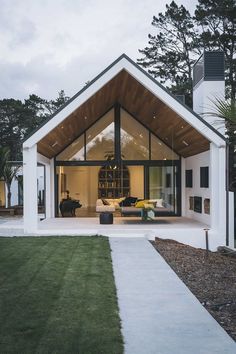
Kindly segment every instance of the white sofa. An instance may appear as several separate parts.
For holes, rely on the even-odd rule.
[[[115,212],[115,208],[114,204],[110,205],[104,205],[102,199],[97,199],[96,204],[96,212],[100,213],[103,212]]]
[[[115,212],[115,210],[120,210],[120,206],[119,204],[121,201],[125,199],[125,197],[121,197],[123,198],[111,199],[104,198],[109,205],[104,205],[102,199],[97,199],[96,204],[96,212]]]

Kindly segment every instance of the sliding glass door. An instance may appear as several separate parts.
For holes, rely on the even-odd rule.
[[[159,199],[159,205],[163,207],[166,212],[173,212],[175,215],[177,212],[177,201],[178,181],[177,166],[150,166],[149,169],[149,198],[154,200]]]

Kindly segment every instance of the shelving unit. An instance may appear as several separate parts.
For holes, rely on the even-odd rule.
[[[114,198],[125,197],[129,196],[130,192],[130,176],[128,168],[125,166],[121,167],[123,168],[118,168],[114,169],[109,166],[105,166],[100,169],[98,179],[98,198]]]

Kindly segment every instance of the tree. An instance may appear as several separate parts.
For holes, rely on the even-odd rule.
[[[215,49],[224,51],[226,67],[226,79],[227,95],[232,99],[236,99],[236,4],[235,0],[198,0],[198,4],[195,13],[195,18],[197,25],[202,27],[202,31],[200,35],[200,44],[202,48],[210,50]]]
[[[1,133],[0,140],[0,147],[8,147],[10,154],[9,160],[22,160],[22,140],[37,128],[51,115],[63,106],[69,100],[63,90],[59,92],[58,97],[54,100],[47,101],[34,94],[30,95],[29,98],[23,101],[12,99],[6,99],[0,100],[0,129]]]
[[[17,179],[17,175],[19,168],[19,166],[12,166],[11,164],[7,163],[6,164],[3,173],[3,178],[6,184],[7,190],[7,207],[10,208],[11,206],[11,186],[13,179]]]
[[[22,123],[24,119],[25,115],[25,108],[23,104],[20,100],[8,99],[0,100],[0,129],[1,133],[0,140],[0,147],[6,147],[10,150],[10,154],[9,159],[14,160],[21,158],[21,141],[24,135],[22,128]]]
[[[166,5],[166,12],[163,14],[159,12],[158,17],[153,16],[152,24],[157,30],[157,34],[155,35],[148,34],[149,42],[149,46],[139,51],[144,57],[137,60],[138,64],[145,68],[149,68],[148,72],[155,77],[159,78],[161,83],[170,83],[171,85],[170,89],[173,93],[184,94],[186,95],[187,103],[191,104],[192,98],[192,79],[191,75],[193,63],[200,54],[200,49],[198,43],[197,31],[193,19],[190,14],[183,5],[178,6],[173,0],[170,5]]]
[[[11,185],[14,178],[17,178],[17,171],[18,173],[19,167],[17,166],[12,166],[8,163],[8,159],[9,159],[11,153],[9,149],[5,147],[0,147],[0,179],[4,180],[6,184],[7,190],[7,208],[11,207]]]
[[[168,85],[172,93],[188,95],[186,103],[189,103],[192,90],[192,85],[191,72],[194,61],[205,49],[210,50],[223,50],[225,55],[226,63],[226,80],[227,96],[234,99],[236,92],[236,4],[235,0],[197,0],[199,1],[195,11],[195,16],[191,16],[189,12],[182,5],[178,7],[173,0],[170,5],[166,5],[166,12],[163,14],[159,12],[158,17],[153,17],[152,25],[158,30],[156,35],[149,35],[149,46],[139,51],[144,57],[137,60],[138,64],[148,69],[150,74],[160,79],[161,83]]]

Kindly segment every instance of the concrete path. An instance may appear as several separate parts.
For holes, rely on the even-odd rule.
[[[123,334],[125,342],[125,354],[235,354],[236,344],[209,314],[146,239],[142,238],[118,238],[112,237],[110,241],[115,279],[117,288]]]

